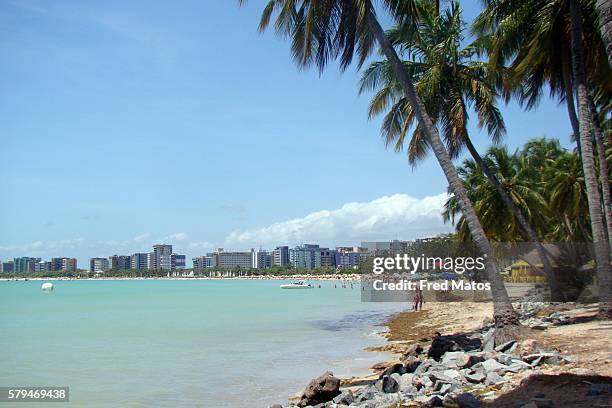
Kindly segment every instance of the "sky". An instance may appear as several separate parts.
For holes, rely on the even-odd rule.
[[[257,33],[257,26],[264,1],[253,0],[241,8],[232,0],[156,2],[144,1],[8,0],[0,2],[0,143],[3,159],[0,174],[0,261],[23,255],[47,258],[57,256],[77,257],[82,268],[91,257],[149,251],[154,243],[170,243],[190,258],[218,248],[243,249],[314,242],[330,246],[358,244],[362,241],[415,238],[450,231],[452,226],[443,224],[439,215],[448,185],[434,158],[410,168],[404,155],[386,149],[379,134],[380,118],[367,119],[368,95],[358,95],[359,70],[354,66],[341,73],[334,64],[320,75],[316,70],[298,69],[291,60],[288,42],[271,32]],[[537,109],[525,113],[515,102],[501,108],[509,131],[504,142],[513,150],[532,137],[555,137],[570,148],[570,129],[564,109],[556,101],[544,100]],[[470,133],[481,152],[490,144],[474,124]],[[467,20],[478,14],[477,1],[462,1]]]

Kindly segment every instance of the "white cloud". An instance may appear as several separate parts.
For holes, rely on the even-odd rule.
[[[187,239],[188,235],[184,232],[180,232],[169,235],[167,238],[167,240],[172,241],[183,241]]]
[[[247,246],[293,244],[307,242],[316,242],[326,245],[359,243],[363,241],[370,241],[396,239],[413,239],[451,231],[452,227],[442,222],[441,212],[448,195],[443,193],[418,199],[405,194],[397,194],[390,196],[384,196],[369,202],[356,202],[348,203],[337,209],[316,211],[303,217],[276,223],[269,226],[250,230],[232,232],[226,238],[226,243],[230,245]]]

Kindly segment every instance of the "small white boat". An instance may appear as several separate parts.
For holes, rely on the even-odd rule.
[[[303,281],[299,281],[288,284],[284,284],[280,285],[280,288],[285,289],[312,289],[313,287],[312,285],[308,284]]]
[[[43,291],[53,291],[54,287],[54,285],[53,284],[49,282],[46,282],[42,284],[41,289]]]

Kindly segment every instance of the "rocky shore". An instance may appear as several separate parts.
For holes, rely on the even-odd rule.
[[[429,305],[430,311],[401,313],[389,322],[389,344],[381,349],[395,353],[396,360],[375,364],[375,374],[365,378],[340,379],[327,372],[310,382],[302,394],[289,403],[288,407],[315,407],[319,408],[352,407],[368,408],[383,407],[501,407],[544,408],[564,406],[571,407],[586,407],[609,406],[612,396],[612,322],[595,320],[596,305],[533,303],[515,304],[526,332],[519,341],[513,341],[494,347],[492,323],[487,321],[485,316],[490,316],[490,305],[443,304]]]

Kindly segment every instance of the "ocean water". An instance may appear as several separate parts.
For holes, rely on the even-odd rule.
[[[388,316],[407,306],[396,303],[361,303],[359,285],[349,288],[334,287],[333,282],[321,282],[322,287],[309,290],[283,290],[278,287],[283,281],[218,281],[145,280],[141,281],[56,281],[53,293],[42,293],[40,281],[0,281],[0,386],[70,386],[70,404],[54,403],[52,407],[146,407],[157,406],[190,407],[266,407],[273,403],[285,403],[290,394],[297,393],[313,378],[328,369],[341,376],[368,373],[367,367],[385,356],[363,351],[364,347],[384,343],[377,333]],[[17,403],[17,407],[41,407],[41,403]]]

